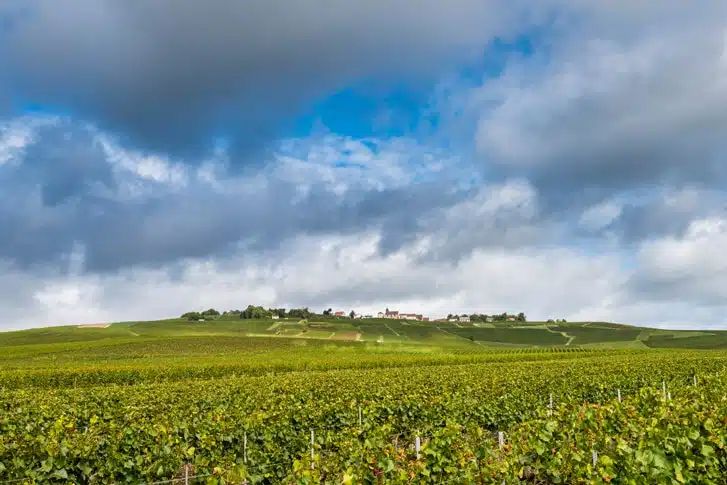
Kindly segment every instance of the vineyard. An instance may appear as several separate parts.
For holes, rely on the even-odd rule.
[[[512,484],[517,483],[550,484],[726,484],[727,476],[727,352],[720,350],[464,349],[394,346],[371,347],[359,342],[314,343],[288,339],[201,337],[197,338],[102,342],[62,342],[6,347],[0,361],[0,483],[213,483]]]

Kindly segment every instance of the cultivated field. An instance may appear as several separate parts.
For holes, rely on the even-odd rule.
[[[662,331],[603,323],[464,325],[363,320],[289,321],[221,319],[210,322],[167,321],[118,323],[105,327],[62,327],[0,334],[0,481],[34,483],[185,483],[222,483],[428,483],[495,484],[534,483],[727,484],[727,377],[727,338],[722,333]]]

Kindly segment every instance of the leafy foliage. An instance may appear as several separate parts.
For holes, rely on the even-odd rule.
[[[505,360],[429,365],[423,355],[418,367],[396,366],[396,360],[384,360],[386,367],[369,369],[324,370],[253,376],[232,375],[206,363],[204,372],[166,379],[163,373],[190,372],[198,367],[170,365],[129,368],[134,378],[121,382],[111,368],[77,370],[75,377],[94,374],[93,387],[75,387],[66,380],[50,378],[62,369],[47,369],[39,381],[18,370],[26,379],[10,390],[4,385],[12,373],[3,374],[0,395],[0,480],[24,478],[30,483],[130,483],[168,479],[189,463],[211,483],[340,483],[536,483],[723,484],[727,463],[727,381],[724,377],[727,355],[723,352],[579,352],[503,353]],[[504,431],[504,447],[498,444],[498,431]],[[554,408],[548,409],[549,394],[554,395]],[[45,385],[43,393],[32,387],[36,383]],[[415,446],[418,436],[422,445],[418,453]],[[671,398],[663,395],[662,380]],[[311,429],[314,433],[311,458]]]

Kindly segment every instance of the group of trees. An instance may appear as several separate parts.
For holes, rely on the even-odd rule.
[[[248,307],[243,311],[239,312],[239,317],[242,319],[255,319],[270,318],[274,316],[282,318],[307,319],[314,315],[307,307],[303,308],[299,308],[287,309],[283,308],[267,309],[261,306],[248,305]]]
[[[204,320],[210,320],[216,318],[221,314],[217,310],[213,309],[209,309],[202,312],[188,312],[182,315],[181,318],[185,318],[191,321]]]
[[[527,322],[526,316],[522,311],[516,315],[506,313],[489,315],[485,314],[473,314],[469,315],[463,314],[462,315],[450,314],[447,317],[448,319],[457,318],[460,316],[469,316],[471,322],[475,323],[496,322],[503,322],[507,321],[512,318],[519,322]]]
[[[301,308],[287,309],[283,308],[267,309],[261,306],[248,305],[245,310],[232,310],[226,311],[221,315],[237,317],[241,319],[259,319],[270,318],[274,315],[280,318],[287,318],[306,319],[315,315],[307,308]],[[204,320],[211,320],[221,316],[220,312],[214,309],[210,309],[202,312],[188,312],[180,316],[191,321]]]

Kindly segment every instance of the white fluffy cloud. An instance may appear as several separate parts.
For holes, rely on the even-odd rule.
[[[354,237],[302,238],[260,258],[240,257],[222,260],[191,260],[172,276],[165,270],[126,270],[110,276],[47,274],[31,284],[34,303],[22,312],[9,327],[15,327],[175,316],[180,312],[213,306],[224,309],[240,308],[252,303],[268,305],[309,306],[317,310],[331,306],[342,309],[375,312],[386,306],[418,311],[434,316],[455,312],[489,311],[494,312],[527,310],[532,317],[570,317],[575,314],[601,308],[604,297],[616,292],[621,278],[614,257],[588,257],[576,251],[561,249],[519,251],[496,249],[478,250],[454,266],[449,263],[418,261],[415,245],[385,256],[377,254],[377,234],[362,234]],[[4,287],[11,282],[2,277],[0,285]]]
[[[251,303],[273,306],[309,306],[317,310],[331,306],[345,310],[376,312],[387,306],[439,316],[452,312],[483,312],[526,311],[531,319],[564,317],[570,320],[607,320],[663,326],[693,327],[698,325],[724,327],[727,321],[723,316],[727,270],[720,261],[721,249],[727,241],[727,224],[720,220],[696,221],[685,236],[644,242],[633,260],[626,253],[590,254],[585,249],[556,247],[486,247],[475,250],[456,262],[420,259],[433,240],[425,236],[395,252],[383,256],[378,250],[381,234],[369,232],[349,236],[299,237],[263,254],[188,260],[171,268],[123,270],[109,275],[84,274],[77,250],[64,271],[46,272],[37,278],[11,271],[2,272],[0,287],[11,290],[2,292],[3,306],[11,308],[19,293],[26,296],[17,307],[7,328],[173,316],[184,311],[212,306],[223,309],[241,308]],[[459,209],[471,210],[472,202],[466,201]]]
[[[642,245],[638,254],[638,260],[641,273],[635,277],[634,284],[644,287],[654,299],[665,300],[678,299],[711,306],[727,306],[727,261],[724,256],[727,245],[727,221],[719,217],[695,221],[690,224],[686,233],[680,237],[669,237],[647,242]]]

